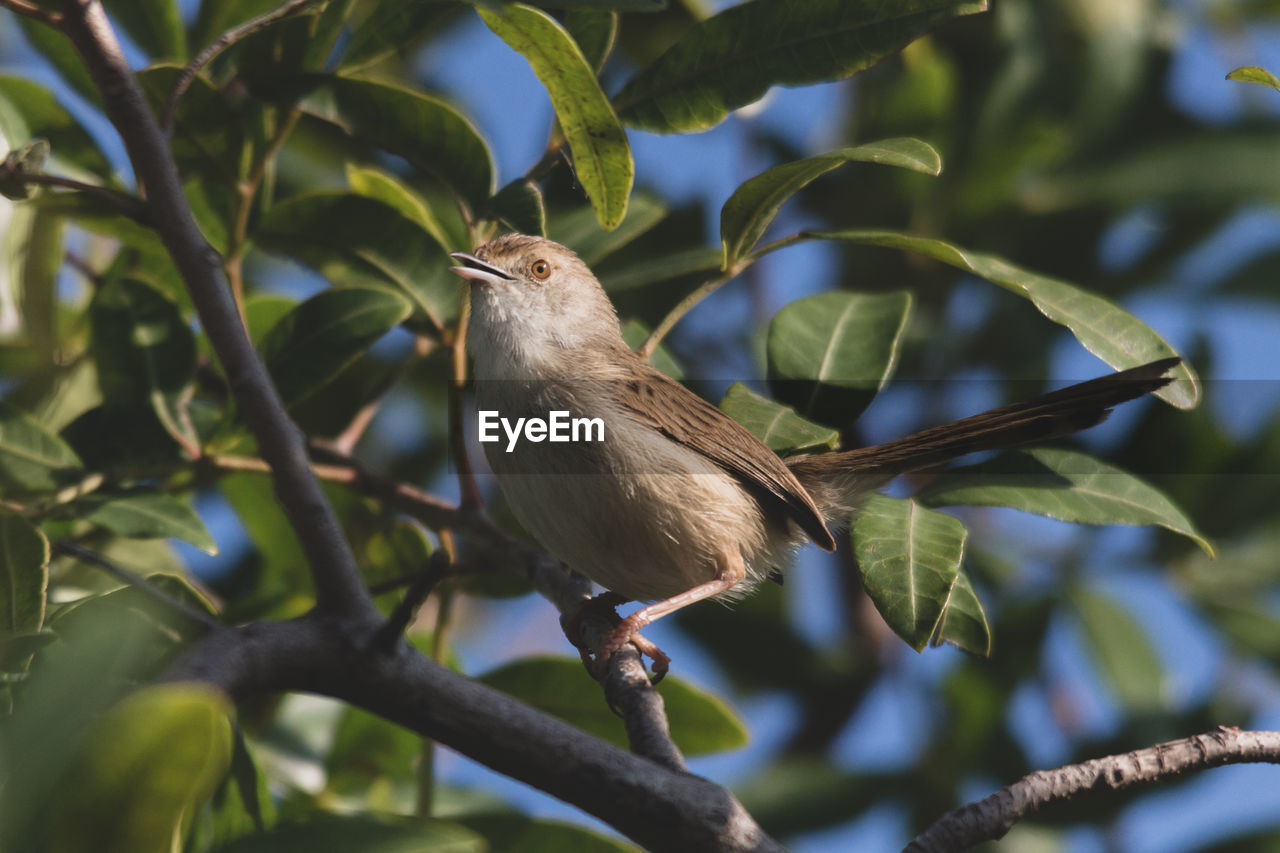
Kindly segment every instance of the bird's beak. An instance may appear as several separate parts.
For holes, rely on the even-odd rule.
[[[460,262],[461,266],[450,267],[451,271],[464,278],[484,284],[493,284],[503,281],[515,281],[514,277],[468,253],[460,252],[450,253],[450,257]]]

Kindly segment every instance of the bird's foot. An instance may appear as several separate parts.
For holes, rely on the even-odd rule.
[[[638,633],[644,623],[632,616],[622,618],[617,615],[615,608],[630,601],[614,592],[605,592],[582,603],[565,624],[565,633],[578,650],[585,667],[598,680],[603,680],[607,672],[608,663],[613,654],[630,643],[635,645],[641,655],[649,657],[653,661],[651,681],[656,685],[669,671],[670,658],[661,649]],[[607,634],[600,649],[591,649],[584,635],[584,624],[588,618],[597,616],[614,623],[614,628]]]

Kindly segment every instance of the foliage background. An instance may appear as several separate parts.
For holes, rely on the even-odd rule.
[[[994,656],[984,661],[947,647],[915,654],[882,626],[843,557],[805,552],[783,588],[769,588],[730,611],[704,604],[646,632],[675,658],[677,676],[725,698],[751,732],[748,747],[693,760],[694,771],[731,784],[762,824],[798,850],[893,848],[943,811],[1034,769],[1139,747],[1220,724],[1277,729],[1277,505],[1277,273],[1280,269],[1278,93],[1223,80],[1239,64],[1280,66],[1274,4],[1263,2],[1002,2],[989,13],[952,21],[901,54],[847,81],[778,91],[705,133],[664,137],[629,129],[638,185],[622,244],[594,265],[627,318],[652,326],[700,279],[686,275],[635,288],[616,285],[645,260],[718,244],[719,207],[742,181],[778,163],[881,137],[918,136],[943,154],[939,178],[854,163],[819,179],[782,210],[770,236],[808,228],[892,227],[950,240],[1108,295],[1163,334],[1205,377],[1205,406],[1183,413],[1149,400],[1127,406],[1079,443],[1162,486],[1220,549],[1212,564],[1189,541],[1155,528],[1083,528],[994,507],[960,512],[971,531],[966,561],[993,624]],[[783,305],[832,288],[911,289],[916,302],[894,381],[856,423],[837,423],[846,446],[875,442],[1040,390],[1043,378],[1080,379],[1105,370],[1067,334],[1005,291],[919,257],[875,248],[808,242],[771,255],[699,305],[667,340],[694,388],[717,401],[734,380],[762,384],[764,327]],[[324,811],[412,812],[424,762],[418,740],[323,700],[292,697],[241,713],[249,746],[285,817]],[[1222,768],[1144,795],[1086,799],[1017,829],[1010,848],[1159,850],[1266,849],[1280,846],[1274,767]],[[190,571],[228,604],[230,619],[299,614],[309,603],[295,554],[261,478],[235,475],[179,481],[219,546],[216,558],[161,540],[93,539],[93,545],[139,571]],[[440,19],[377,70],[455,102],[490,143],[502,187],[541,158],[553,111],[526,61],[504,45],[469,8],[442,4]],[[456,477],[446,462],[446,359],[439,353],[411,362],[412,336],[398,328],[324,393],[294,410],[314,435],[340,430],[365,389],[403,372],[358,449],[371,466],[456,498]],[[449,654],[475,675],[532,654],[569,652],[543,600],[459,595],[452,605]],[[302,122],[284,147],[273,179],[276,198],[347,184],[347,159],[407,173],[436,210],[447,210],[436,184],[316,122]],[[527,813],[582,823],[577,812],[439,749],[433,761],[437,816],[477,813],[496,796]],[[61,380],[57,394],[40,398],[42,375],[28,355],[42,344],[1,323],[0,378],[11,402],[39,401],[46,421],[65,428],[95,400],[92,381]],[[0,68],[48,86],[94,136],[126,187],[130,171],[110,128],[25,41],[9,13],[0,18]],[[620,45],[601,76],[610,94],[704,10],[676,3],[664,13],[624,15]],[[366,503],[331,489],[374,580],[397,573],[396,536]],[[321,292],[327,281],[301,265],[255,249],[246,256],[247,291],[299,299]],[[89,285],[65,266],[58,276],[55,334],[83,345]],[[563,167],[546,181],[551,234],[591,218]],[[101,435],[129,435],[120,427],[71,441],[79,451],[144,465],[146,441],[109,446]],[[114,243],[72,226],[65,245],[99,270],[113,257]],[[60,558],[53,577],[65,589],[105,591],[108,582]],[[571,705],[588,717],[604,707],[584,677]],[[208,117],[207,142],[227,129]]]

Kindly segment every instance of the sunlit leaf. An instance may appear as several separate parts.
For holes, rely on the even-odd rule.
[[[738,187],[721,208],[720,226],[723,257],[722,266],[726,269],[751,250],[773,220],[782,204],[802,188],[820,176],[848,162],[867,162],[895,166],[934,175],[941,172],[941,158],[929,144],[913,138],[894,138],[852,147],[844,148],[821,155],[775,166],[750,179]]]
[[[1280,92],[1280,79],[1270,71],[1256,66],[1244,66],[1234,70],[1227,74],[1227,80],[1253,83],[1266,86],[1276,90]]]
[[[990,655],[992,647],[992,633],[986,614],[967,573],[961,569],[944,605],[943,612],[932,641],[935,645],[948,643],[968,652],[984,656]]]
[[[441,247],[450,247],[450,241],[425,199],[393,174],[377,169],[358,166],[348,163],[346,170],[348,185],[354,193],[380,201],[395,209],[422,227]]]
[[[76,516],[123,536],[136,539],[175,538],[187,542],[212,555],[218,552],[217,545],[201,519],[188,505],[177,498],[163,493],[139,489],[134,491],[116,493],[98,492],[83,497],[73,505],[72,511]]]
[[[0,511],[0,637],[40,631],[44,620],[48,579],[49,545],[41,531],[19,515]]]
[[[339,65],[344,71],[370,66],[394,54],[403,54],[413,48],[415,44],[445,24],[464,7],[459,4],[418,0],[380,0],[364,21],[353,30],[350,41]]]
[[[967,535],[965,527],[956,518],[923,507],[911,500],[903,500],[875,494],[856,513],[851,530],[853,547],[863,585],[885,622],[914,649],[922,651],[936,633],[953,588],[956,584]]]
[[[1079,451],[1062,448],[1043,447],[1007,452],[988,463],[950,470],[933,481],[917,498],[930,506],[963,505],[1006,506],[1074,523],[1102,524],[1158,525],[1187,537],[1213,556],[1213,547],[1185,514],[1157,489],[1136,476]]]
[[[4,140],[0,149],[13,149],[35,137],[49,141],[52,171],[84,179],[101,178],[111,174],[111,169],[105,156],[94,140],[46,87],[25,78],[0,74],[0,135]]]
[[[666,217],[668,210],[660,200],[646,193],[637,193],[630,201],[624,220],[613,230],[604,230],[589,208],[583,207],[567,214],[556,217],[548,224],[547,235],[550,239],[563,244],[574,250],[587,266],[593,266],[613,252],[628,244],[651,229]]]
[[[1065,282],[1026,270],[994,255],[970,251],[939,240],[880,230],[846,230],[842,231],[805,232],[808,237],[883,246],[921,253],[989,280],[1031,301],[1045,317],[1070,329],[1085,348],[1115,368],[1126,369],[1176,354],[1159,334],[1111,301]],[[1200,394],[1199,380],[1184,361],[1172,371],[1174,381],[1153,393],[1175,406],[1185,409],[1197,406]]]
[[[231,705],[225,694],[204,685],[177,683],[144,688],[127,697],[96,722],[73,774],[77,784],[61,791],[53,803],[50,851],[61,853],[91,849],[108,853],[172,850],[178,840],[184,823],[207,801],[229,766],[232,744]]]
[[[759,0],[736,5],[694,26],[657,61],[634,76],[614,99],[621,116],[631,126],[662,133],[697,131],[715,125],[735,109],[760,99],[771,85],[797,86],[847,77],[894,53],[927,31],[957,16],[985,10],[984,0],[918,0],[908,3],[885,3],[878,0],[811,0],[799,15],[792,0]]]
[[[575,176],[590,200],[602,229],[613,230],[621,223],[625,214],[634,176],[634,164],[624,130],[596,79],[594,69],[572,38],[556,20],[541,10],[515,3],[497,9],[477,7],[478,12],[488,26],[511,47],[526,58],[547,91],[573,158]]]
[[[791,302],[774,316],[769,328],[767,343],[769,377],[776,395],[805,415],[836,424],[849,421],[866,407],[895,370],[912,305],[911,293],[902,290],[877,294],[834,291]]]
[[[578,45],[592,70],[598,75],[613,48],[617,35],[619,23],[619,15],[613,11],[590,8],[577,8],[566,11],[564,18],[564,27]]]
[[[740,382],[736,382],[729,388],[719,407],[745,427],[773,450],[784,456],[802,452],[834,448],[840,439],[838,431],[807,420],[796,414],[794,410],[755,392]]]
[[[598,686],[589,678],[585,677],[579,661],[566,658],[536,657],[519,660],[480,676],[480,681],[618,746],[626,747],[626,736],[621,721],[600,699]],[[731,709],[718,698],[670,676],[663,681],[661,688],[673,739],[687,755],[697,755],[737,748],[746,743],[746,730]]]

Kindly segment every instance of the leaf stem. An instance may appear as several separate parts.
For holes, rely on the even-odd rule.
[[[641,358],[648,360],[660,342],[683,317],[699,303],[746,268],[747,263],[740,262],[712,278],[702,283],[674,306],[658,324],[637,351]]]

